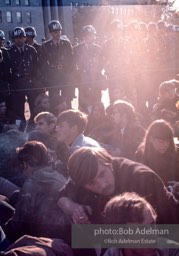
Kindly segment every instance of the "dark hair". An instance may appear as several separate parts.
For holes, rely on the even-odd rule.
[[[36,107],[38,107],[41,103],[44,98],[49,99],[49,97],[46,93],[42,93],[38,95],[35,100],[34,105]]]
[[[52,123],[56,124],[56,121],[57,119],[54,114],[53,114],[49,112],[41,112],[34,117],[34,122],[36,123],[41,119],[43,118],[47,123],[47,124],[51,124]]]
[[[112,158],[106,150],[102,148],[88,147],[81,147],[81,148],[74,152],[69,159],[68,164],[68,171],[71,178],[74,183],[78,186],[83,186],[89,183],[96,177],[98,170],[98,161],[102,161],[106,163],[110,163],[112,160]]]
[[[179,81],[174,79],[168,81],[164,81],[164,82],[160,84],[159,89],[159,95],[162,95],[166,92],[177,87],[178,87],[179,83]]]
[[[42,132],[38,130],[34,130],[30,132],[29,132],[27,136],[27,140],[30,141],[37,141],[43,143],[47,148],[51,148],[50,145],[50,135],[48,133]]]
[[[16,149],[17,154],[18,156],[18,160],[21,162],[26,162],[29,166],[34,167],[42,167],[48,165],[48,153],[47,149],[43,143],[35,141],[28,141],[30,142],[26,142],[23,146]]]
[[[148,166],[158,174],[160,175],[166,185],[167,180],[172,180],[174,179],[173,175],[175,176],[178,171],[177,158],[177,149],[174,142],[173,136],[173,132],[172,128],[169,123],[164,120],[156,120],[150,124],[146,132],[143,142],[140,144],[136,153],[136,161],[142,162],[144,164]],[[156,138],[169,141],[169,146],[165,153],[161,154],[157,153],[153,146],[151,139],[152,138]]]
[[[135,116],[135,111],[134,106],[130,103],[126,101],[122,100],[119,100],[115,101],[113,105],[113,109],[116,109],[119,113],[123,114],[127,114],[126,115],[129,120],[135,119],[136,115]]]
[[[105,207],[104,212],[105,223],[108,224],[124,224],[135,223],[142,224],[144,220],[145,215],[144,211],[148,208],[150,211],[153,217],[155,223],[157,217],[156,213],[152,206],[148,203],[146,199],[133,192],[127,192],[120,195],[114,197],[107,203]],[[153,223],[149,223],[147,224],[151,224]]]
[[[87,124],[87,115],[84,113],[78,110],[66,110],[59,114],[59,116],[57,118],[57,124],[61,123],[65,121],[72,127],[76,125],[78,127],[79,133],[85,132],[84,131]]]
[[[147,129],[144,139],[144,143],[146,148],[150,146],[150,151],[151,149],[150,142],[150,138],[156,138],[166,140],[170,140],[170,151],[175,151],[175,146],[173,138],[174,137],[173,130],[171,126],[167,121],[160,119],[159,120],[155,120],[155,121],[151,123]]]

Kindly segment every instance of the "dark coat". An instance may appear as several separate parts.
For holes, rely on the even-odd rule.
[[[2,255],[7,256],[37,256],[35,255],[42,256],[47,256],[45,255],[52,256],[72,256],[73,254],[71,248],[66,244],[65,244],[63,240],[59,239],[53,239],[42,237],[34,237],[26,235],[23,236],[23,237],[18,240],[7,249]]]
[[[121,151],[121,156],[129,159],[134,160],[135,153],[138,147],[143,140],[145,133],[145,132],[144,128],[135,121],[129,121],[129,122],[125,128],[123,134],[122,134],[120,129],[116,130],[116,131],[113,136],[114,146],[118,146]]]
[[[6,233],[11,241],[15,240],[21,236],[27,234],[35,236],[56,237],[60,239],[63,235],[62,229],[66,223],[66,219],[62,212],[59,208],[56,203],[59,189],[65,184],[66,180],[62,175],[48,167],[46,167],[35,171],[32,176],[28,179],[26,181],[21,189],[19,199],[15,207],[15,213],[11,220],[7,223],[5,227]]]
[[[73,53],[72,46],[69,40],[67,40],[63,38],[61,38],[58,46],[55,45],[52,39],[45,41],[42,45],[40,60],[41,67],[41,71],[46,77],[43,78],[47,81],[47,86],[50,87],[56,85],[63,85],[69,81],[69,75],[70,77],[72,70],[73,72]]]
[[[115,179],[115,190],[114,194],[109,197],[98,195],[88,191],[83,188],[77,188],[71,181],[59,192],[59,197],[65,196],[69,197],[78,203],[91,206],[93,212],[92,216],[89,217],[92,223],[102,223],[102,216],[101,214],[107,201],[113,196],[126,192],[135,192],[142,196],[146,198],[156,210],[158,217],[158,223],[163,224],[179,223],[179,203],[170,192],[168,192],[162,181],[156,173],[146,166],[130,160],[123,158],[114,158],[113,163],[113,168]]]

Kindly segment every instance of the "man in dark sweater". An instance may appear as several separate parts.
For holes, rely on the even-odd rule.
[[[154,208],[156,211],[158,216],[157,223],[166,224],[179,223],[179,203],[172,194],[168,192],[163,182],[155,172],[143,165],[124,158],[112,158],[104,149],[98,148],[94,148],[82,147],[75,152],[70,158],[68,163],[69,173],[71,179],[61,191],[60,189],[58,204],[61,209],[67,214],[71,216],[74,223],[102,223],[102,216],[101,214],[107,201],[113,196],[125,192],[135,192],[141,196],[145,197]]]

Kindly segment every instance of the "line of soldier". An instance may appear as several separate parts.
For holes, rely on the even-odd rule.
[[[59,21],[54,20],[49,23],[49,33],[51,38],[40,45],[35,41],[36,33],[35,28],[31,27],[24,28],[16,27],[12,32],[13,44],[8,50],[2,46],[5,39],[4,31],[0,31],[0,93],[7,97],[7,114],[12,123],[16,120],[25,120],[24,113],[24,102],[28,100],[32,121],[34,117],[33,111],[35,98],[41,91],[48,90],[51,100],[54,95],[60,94],[65,97],[69,108],[71,108],[71,102],[75,95],[75,87],[79,88],[79,108],[88,113],[94,102],[101,100],[101,90],[108,88],[111,103],[123,95],[127,96],[135,106],[141,109],[146,107],[146,100],[151,108],[156,101],[158,93],[158,87],[161,82],[168,79],[172,79],[177,73],[179,65],[179,45],[177,42],[177,26],[170,25],[163,21],[151,22],[148,25],[143,22],[139,23],[135,21],[130,22],[127,26],[122,25],[122,21],[116,20],[112,21],[106,32],[110,32],[110,36],[100,45],[97,44],[97,34],[95,28],[91,25],[84,26],[81,34],[82,42],[73,47],[71,42],[66,36],[62,35],[62,26]]]

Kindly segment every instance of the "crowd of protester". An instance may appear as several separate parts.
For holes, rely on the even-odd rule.
[[[72,247],[72,224],[179,224],[179,141],[179,83],[178,79],[179,65],[179,38],[175,26],[162,21],[146,23],[133,21],[124,26],[118,19],[111,22],[108,38],[99,45],[95,42],[97,34],[92,24],[82,27],[81,42],[74,46],[66,36],[62,35],[62,27],[59,21],[54,20],[49,23],[50,40],[43,41],[42,45],[35,43],[36,32],[34,27],[17,27],[12,31],[13,43],[8,49],[3,46],[5,39],[4,31],[0,31],[0,250],[2,255],[54,255],[78,256],[82,255],[97,256],[136,256],[179,255],[179,249],[166,248],[144,249],[111,248],[85,249]],[[108,90],[110,103],[106,108],[102,102],[102,90]],[[72,108],[72,101],[75,97],[75,88],[78,88],[78,103],[75,109]],[[29,103],[30,118],[26,120],[24,106],[25,102]]]

